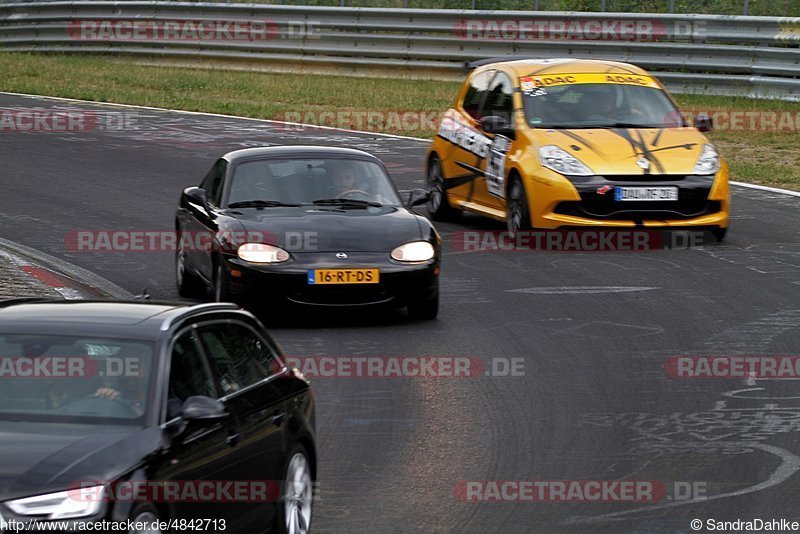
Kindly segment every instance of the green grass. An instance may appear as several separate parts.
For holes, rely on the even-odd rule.
[[[0,54],[0,90],[6,91],[227,114],[280,120],[286,118],[332,111],[441,112],[449,107],[459,86],[459,82],[381,78],[365,78],[311,74],[266,73],[136,65],[109,57],[62,55]],[[746,131],[713,131],[709,136],[728,160],[735,180],[800,190],[800,123],[792,131],[776,132]],[[677,95],[681,108],[693,112],[715,110],[768,111],[800,113],[800,104],[788,102],[688,95]],[[436,133],[429,129],[405,129],[400,125],[374,125],[374,131],[430,138]]]

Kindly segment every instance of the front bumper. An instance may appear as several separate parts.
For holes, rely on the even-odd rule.
[[[280,301],[306,305],[327,306],[355,306],[383,304],[400,307],[415,299],[423,299],[435,295],[438,290],[440,256],[426,262],[405,264],[390,259],[387,253],[348,253],[348,259],[337,259],[332,252],[294,254],[290,261],[277,265],[259,265],[246,262],[234,256],[226,257],[225,264],[233,292],[256,303],[264,303]],[[353,269],[376,268],[380,271],[379,282],[375,284],[346,284],[324,285],[308,283],[308,271],[312,269]]]
[[[673,227],[713,227],[724,228],[728,226],[729,201],[726,186],[724,192],[719,190],[712,176],[654,176],[646,177],[638,176],[608,176],[570,177],[569,181],[579,200],[573,194],[565,198],[554,198],[549,200],[534,225],[546,228],[557,228],[566,226]],[[615,201],[614,188],[618,186],[625,187],[645,187],[674,186],[678,188],[678,201]]]

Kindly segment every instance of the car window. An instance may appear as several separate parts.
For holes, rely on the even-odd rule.
[[[218,398],[214,385],[213,377],[197,342],[196,334],[191,330],[180,336],[175,342],[172,349],[167,401],[167,420],[171,419],[180,414],[180,410],[184,402],[191,396],[204,396],[212,398]]]
[[[227,169],[227,161],[223,159],[219,159],[214,165],[208,173],[201,184],[201,188],[206,190],[209,202],[214,205],[219,205],[220,198],[222,187],[222,182]]]
[[[232,170],[226,194],[225,207],[237,207],[238,203],[261,200],[297,204],[310,204],[316,201],[335,198],[369,201],[396,207],[401,204],[390,178],[383,167],[376,162],[355,159],[335,158],[272,158],[246,161],[236,164]]]
[[[215,367],[223,393],[228,395],[256,383],[273,374],[277,363],[275,355],[269,346],[250,328],[240,323],[218,323],[199,328],[201,338],[209,355],[211,365]]]
[[[0,420],[42,421],[99,424],[108,423],[139,424],[148,408],[147,402],[153,375],[153,349],[151,344],[134,340],[63,335],[15,334],[0,334]]]
[[[483,109],[482,116],[489,116],[493,115],[503,117],[509,124],[512,120],[513,102],[513,84],[510,78],[504,73],[498,72],[491,82]]]
[[[481,105],[488,90],[489,83],[495,71],[487,71],[476,75],[471,79],[469,87],[464,97],[462,106],[464,111],[476,119],[481,119]]]

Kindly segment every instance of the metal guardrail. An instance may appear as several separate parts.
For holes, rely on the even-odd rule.
[[[555,12],[433,10],[291,6],[255,4],[228,4],[130,1],[102,2],[79,1],[0,4],[0,51],[102,53],[198,60],[211,59],[254,66],[291,64],[311,68],[379,69],[396,75],[462,78],[465,61],[498,56],[600,58],[634,63],[653,71],[674,91],[800,100],[800,18]],[[225,32],[226,23],[240,33]]]

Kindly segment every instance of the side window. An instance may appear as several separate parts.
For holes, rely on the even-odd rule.
[[[262,380],[273,374],[276,365],[275,356],[271,349],[248,327],[239,323],[222,323],[205,326],[199,329],[200,335],[210,359],[211,365],[215,367],[217,372],[223,393],[228,395]]]
[[[227,162],[223,159],[219,159],[214,165],[208,173],[201,184],[201,188],[206,190],[209,202],[214,205],[219,205],[222,188],[222,182],[227,169]]]
[[[487,71],[475,76],[470,80],[470,84],[464,97],[462,106],[469,115],[476,119],[481,119],[481,105],[488,90],[488,86],[494,71]]]
[[[179,414],[182,406],[186,399],[192,396],[205,396],[213,398],[217,397],[211,372],[198,346],[195,332],[190,331],[181,335],[175,342],[172,349],[167,401],[167,420],[174,418]]]
[[[490,84],[486,101],[484,105],[483,116],[495,115],[505,118],[508,123],[511,123],[513,108],[513,85],[511,81],[505,73],[498,72]]]

